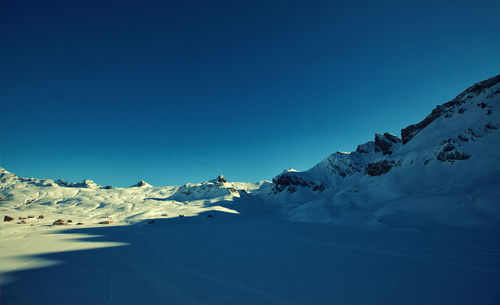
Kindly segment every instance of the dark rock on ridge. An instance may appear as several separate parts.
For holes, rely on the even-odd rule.
[[[426,117],[420,122],[416,124],[411,125],[401,130],[401,136],[403,144],[407,143],[417,134],[423,129],[431,123],[437,118],[444,114],[449,114],[453,110],[455,106],[465,103],[466,97],[472,94],[476,95],[481,93],[495,85],[500,82],[500,74],[491,78],[473,85],[460,94],[454,99],[451,101],[438,106]]]
[[[366,175],[375,176],[379,176],[388,172],[395,166],[397,165],[395,161],[389,160],[384,160],[373,163],[369,163],[365,169],[365,173]]]
[[[311,188],[314,191],[323,191],[326,187],[326,185],[312,181],[305,180],[300,177],[298,177],[296,173],[292,172],[288,172],[279,175],[273,179],[273,183],[275,191],[280,192],[288,188],[289,193],[293,193],[296,191],[296,187],[298,186]]]
[[[394,145],[402,143],[402,140],[398,137],[392,134],[388,133],[384,133],[383,135],[381,134],[376,134],[375,137],[375,146],[374,151],[377,152],[381,152],[385,155],[391,155],[393,151],[393,147]]]

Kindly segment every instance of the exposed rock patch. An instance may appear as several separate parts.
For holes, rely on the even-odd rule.
[[[63,219],[59,219],[55,221],[54,220],[53,225],[64,225],[66,224],[64,220]]]
[[[273,187],[276,192],[281,192],[287,189],[290,193],[294,193],[297,189],[297,187],[303,187],[310,188],[314,191],[322,191],[327,187],[321,183],[306,180],[299,177],[293,172],[287,172],[277,176],[273,180]]]
[[[388,172],[395,166],[397,165],[395,161],[389,160],[384,160],[373,163],[369,163],[366,167],[365,170],[365,175],[375,176],[379,176]]]
[[[452,139],[448,139],[444,141],[443,142],[439,151],[437,154],[436,159],[439,161],[444,162],[448,162],[452,163],[458,160],[466,160],[470,158],[472,156],[469,154],[458,151],[455,145],[455,141]]]
[[[399,146],[402,142],[402,140],[398,137],[392,134],[388,133],[384,133],[383,135],[381,134],[376,134],[375,137],[375,144],[374,151],[377,152],[382,152],[382,154],[386,155],[390,155],[392,154],[394,149],[399,147]]]
[[[356,152],[363,154],[366,154],[374,151],[375,143],[374,141],[369,141],[369,142],[362,144],[358,145],[356,149]]]

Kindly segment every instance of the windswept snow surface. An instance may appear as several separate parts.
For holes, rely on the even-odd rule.
[[[387,133],[376,134],[373,141],[360,145],[354,153],[338,152],[329,156],[308,171],[286,170],[270,182],[246,183],[230,182],[221,175],[209,182],[178,186],[154,187],[143,180],[128,188],[102,186],[90,180],[77,183],[46,179],[21,178],[0,167],[0,215],[14,218],[0,223],[0,304],[7,304],[241,304],[500,304],[500,153],[500,75],[470,87],[450,102],[437,107],[423,121],[402,130],[401,137]],[[62,225],[52,225],[61,218]]]

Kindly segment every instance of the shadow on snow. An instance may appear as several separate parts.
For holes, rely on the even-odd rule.
[[[12,272],[5,274],[14,280],[1,286],[0,304],[177,304],[366,304],[497,304],[500,300],[500,245],[497,232],[472,232],[422,233],[366,231],[335,227],[331,225],[289,223],[272,216],[252,215],[250,208],[243,206],[241,214],[230,214],[214,211],[206,212],[194,217],[155,219],[154,225],[144,221],[133,225],[69,229],[54,234],[87,234],[93,237],[76,241],[115,242],[129,243],[125,246],[52,253],[34,257],[62,262],[53,266]]]

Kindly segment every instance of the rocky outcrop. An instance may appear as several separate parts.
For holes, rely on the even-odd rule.
[[[4,222],[10,222],[14,220],[14,218],[9,216],[4,216]]]
[[[463,92],[456,97],[456,99],[461,99],[465,97],[466,95],[471,94],[477,95],[483,93],[485,90],[490,88],[498,83],[500,83],[500,74],[480,82],[473,85],[468,88]]]
[[[368,154],[373,152],[380,153],[380,152],[385,155],[390,155],[401,146],[402,140],[397,136],[393,134],[387,132],[383,134],[375,134],[375,141],[370,141],[366,143],[358,145],[355,151],[360,154]]]
[[[365,175],[375,176],[379,176],[388,172],[395,166],[398,164],[394,161],[390,160],[383,160],[376,162],[367,164],[367,165],[365,169]]]
[[[101,185],[96,184],[95,182],[89,179],[87,179],[81,182],[73,183],[72,183],[67,186],[71,187],[84,188],[93,189],[97,189],[102,188]]]
[[[286,189],[291,193],[295,193],[298,187],[303,187],[312,189],[314,191],[319,191],[319,192],[323,191],[326,187],[324,184],[306,180],[299,176],[294,172],[287,172],[279,175],[273,179],[273,188],[275,193],[284,191]]]
[[[68,187],[68,183],[65,181],[61,179],[57,179],[59,180],[55,181],[56,184],[62,187]]]
[[[375,143],[374,141],[369,141],[369,142],[362,144],[358,145],[356,149],[356,152],[362,154],[366,154],[370,153],[374,151]]]
[[[401,130],[401,136],[403,145],[404,144],[408,143],[412,138],[436,119],[445,113],[450,112],[454,106],[459,105],[463,103],[463,101],[457,101],[453,100],[442,105],[438,105],[434,110],[419,123],[411,125]]]
[[[228,183],[228,181],[221,173],[219,176],[214,179],[207,181],[210,183],[211,183],[221,186],[225,183]]]
[[[143,180],[142,180],[137,183],[131,186],[132,187],[150,187],[152,186]],[[112,188],[111,186],[110,189]]]
[[[402,140],[398,137],[392,134],[388,133],[383,133],[385,134],[376,134],[375,137],[375,142],[374,151],[377,152],[382,152],[382,154],[387,155],[391,155],[395,149],[399,148],[399,147],[402,142]]]
[[[458,160],[465,160],[469,159],[472,155],[462,152],[458,151],[456,146],[454,143],[456,142],[452,139],[448,139],[444,141],[443,142],[439,151],[436,156],[436,160],[443,162],[448,162],[453,163]]]
[[[59,219],[55,221],[54,220],[53,225],[64,225],[66,224],[64,220],[63,219]]]
[[[219,175],[216,179],[216,182],[220,184],[227,183],[228,181],[223,175]]]
[[[338,152],[331,155],[327,158],[328,165],[333,174],[337,175],[343,178],[353,175],[362,171],[363,167],[360,162],[359,154],[355,154],[342,152]]]

